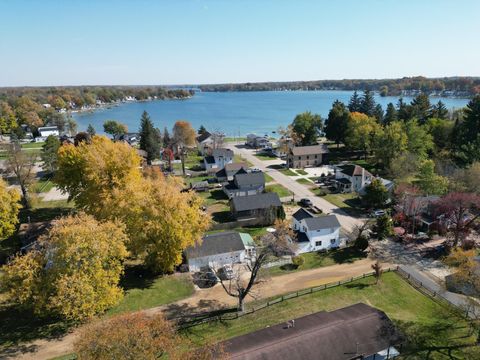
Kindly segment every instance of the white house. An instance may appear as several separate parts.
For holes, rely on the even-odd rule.
[[[362,167],[357,165],[351,164],[347,164],[345,165],[341,165],[335,166],[335,179],[338,190],[345,193],[354,192],[360,192],[365,186],[369,185],[374,177],[373,175]]]
[[[228,197],[230,199],[237,196],[247,196],[252,195],[259,194],[263,192],[265,188],[265,178],[263,172],[247,172],[243,170],[242,172],[239,172],[233,176],[233,180],[223,185],[223,191]]]
[[[226,164],[229,164],[233,162],[234,154],[232,150],[223,148],[213,149],[211,155],[204,157],[204,166],[207,171],[215,169],[220,170],[224,168]]]
[[[47,126],[45,127],[39,127],[38,130],[40,137],[46,138],[47,137],[51,135],[56,136],[58,137],[60,134],[57,126]]]
[[[187,248],[185,252],[190,272],[197,272],[207,267],[218,269],[225,265],[229,265],[239,263],[245,263],[255,256],[255,244],[251,236],[246,233],[240,233],[232,231],[227,231],[214,234],[210,234],[203,237],[202,242],[192,247]]]
[[[197,144],[198,149],[202,155],[205,155],[208,151],[208,150],[212,148],[213,140],[210,133],[207,131],[202,134],[201,134],[196,138]]]
[[[298,254],[303,253],[336,248],[340,247],[340,238],[339,240],[341,226],[336,216],[335,215],[321,216],[317,217],[302,208],[293,214],[292,221],[292,228],[297,234],[297,239],[298,245],[297,252]]]

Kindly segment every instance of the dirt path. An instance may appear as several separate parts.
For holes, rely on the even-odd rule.
[[[372,259],[363,259],[350,264],[341,264],[268,278],[254,287],[255,300],[262,299],[332,282],[341,280],[360,275],[371,271]],[[236,305],[236,299],[227,295],[221,286],[217,284],[212,288],[198,290],[190,297],[169,305],[143,310],[149,314],[154,314],[159,312],[182,313],[195,310],[204,311],[224,305]],[[22,347],[24,353],[19,352],[5,358],[13,358],[25,360],[45,360],[73,352],[73,345],[77,337],[77,330],[59,339],[51,340],[37,340]]]

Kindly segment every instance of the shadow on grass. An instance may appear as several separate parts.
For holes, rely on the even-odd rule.
[[[368,257],[367,256],[367,254],[360,250],[354,247],[347,247],[345,248],[339,249],[331,252],[330,254],[335,263],[337,264],[352,263],[360,259]]]
[[[229,222],[234,220],[232,217],[231,213],[228,209],[227,211],[223,211],[217,212],[211,214],[212,216],[213,221],[219,223],[224,223]]]
[[[284,271],[294,271],[298,269],[298,266],[293,264],[285,264],[280,266],[280,269]]]
[[[361,283],[351,283],[344,285],[346,288],[353,289],[364,290],[362,289],[367,288],[371,286],[371,284]]]
[[[266,168],[279,170],[284,169],[284,166],[279,164],[278,164],[275,164],[273,165],[266,166],[268,167]]]
[[[209,198],[216,200],[228,200],[228,198],[226,194],[222,190],[216,189],[218,190],[212,190],[210,193]]]
[[[158,274],[154,274],[147,269],[141,264],[136,265],[129,265],[125,267],[125,271],[120,281],[119,285],[126,291],[132,289],[145,289],[151,287],[158,276]]]
[[[67,331],[75,324],[66,322],[53,318],[38,318],[33,312],[12,306],[4,305],[0,305],[0,359],[11,355],[35,351],[36,347],[32,345],[28,346],[21,343],[30,342],[40,338],[45,339],[54,339],[66,335]]]
[[[39,222],[52,220],[58,217],[64,216],[70,213],[74,209],[67,207],[52,207],[50,208],[42,208],[26,209],[22,209],[19,214],[19,219],[21,224],[22,223],[33,222]]]

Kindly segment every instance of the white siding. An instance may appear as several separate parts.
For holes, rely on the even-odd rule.
[[[227,264],[241,263],[245,261],[245,257],[246,253],[244,249],[240,251],[232,252],[222,254],[218,254],[197,258],[192,259],[188,259],[189,270],[192,272],[196,272],[201,270],[201,268],[209,266],[217,268]]]

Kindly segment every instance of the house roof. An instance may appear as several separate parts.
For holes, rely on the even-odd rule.
[[[232,231],[227,231],[204,236],[201,243],[193,247],[190,247],[185,250],[187,258],[191,259],[214,255],[221,254],[244,250],[245,249],[244,238],[251,237],[249,234],[242,234]]]
[[[359,165],[351,164],[347,164],[345,165],[341,165],[337,166],[337,169],[344,174],[352,177],[353,176],[361,176],[363,171],[366,176],[372,176],[372,174],[360,166]]]
[[[245,169],[249,168],[245,162],[240,162],[238,163],[232,163],[226,164],[224,168],[220,170],[216,173],[216,177],[226,177],[231,176],[235,174],[242,173],[246,173]]]
[[[201,143],[202,142],[208,139],[211,135],[208,131],[207,131],[202,134],[201,134],[196,138],[197,142]]]
[[[313,217],[313,215],[309,212],[306,210],[302,208],[301,208],[295,212],[292,216],[295,220],[299,221],[299,222],[304,219]]]
[[[233,197],[231,200],[234,208],[237,211],[245,211],[257,209],[265,209],[273,206],[278,207],[282,206],[280,199],[277,193],[270,192],[268,193],[263,193],[254,195]]]
[[[213,156],[205,156],[205,158],[204,159],[206,163],[210,164],[214,164],[215,162],[215,160]]]
[[[233,157],[233,151],[229,149],[221,148],[217,149],[213,149],[212,154],[213,157]]]
[[[234,181],[236,185],[240,187],[245,186],[258,186],[265,185],[265,178],[263,172],[255,172],[253,173],[238,173],[234,175]]]
[[[231,359],[240,360],[307,360],[311,359],[342,360],[355,358],[360,355],[369,356],[384,350],[401,341],[401,336],[385,313],[379,310],[362,303],[358,303],[344,308],[329,312],[322,311],[296,319],[293,327],[288,327],[285,322],[225,341],[221,344]]]
[[[337,228],[341,227],[340,223],[335,215],[326,215],[328,216],[323,216],[307,218],[304,219],[305,224],[307,227],[309,231],[311,231],[332,228]]]
[[[324,144],[316,144],[318,145],[307,146],[295,147],[291,148],[291,150],[292,154],[296,156],[307,155],[324,154],[329,152],[328,147]]]

